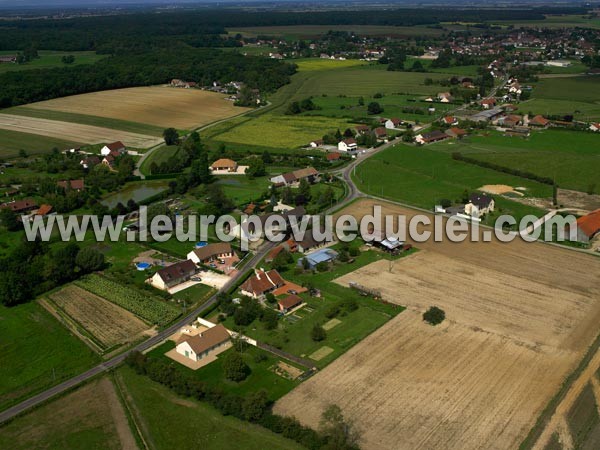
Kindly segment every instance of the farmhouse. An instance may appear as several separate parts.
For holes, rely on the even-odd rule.
[[[301,305],[303,302],[302,298],[295,294],[291,294],[278,301],[279,310],[284,314],[288,313],[295,308]]]
[[[550,125],[550,121],[542,116],[541,115],[537,115],[535,116],[529,120],[529,126],[544,128],[546,128]]]
[[[440,141],[449,138],[450,136],[443,132],[439,130],[435,130],[433,131],[420,134],[415,137],[415,141],[420,144],[426,144]]]
[[[454,125],[458,124],[458,120],[456,117],[450,116],[446,116],[441,119],[441,122],[446,125]]]
[[[312,148],[316,148],[321,147],[324,143],[322,139],[318,139],[310,142],[309,145]]]
[[[176,352],[194,361],[198,361],[209,355],[209,353],[223,347],[229,343],[230,335],[226,328],[222,324],[218,324],[196,335],[192,335],[182,334],[176,344]]]
[[[577,242],[588,243],[596,236],[600,235],[600,208],[584,216],[577,219]]]
[[[151,284],[158,289],[166,290],[176,285],[189,280],[196,272],[196,266],[193,261],[188,259],[163,268],[157,271],[151,279]]]
[[[1,55],[0,58],[0,63],[16,63],[17,59],[17,56],[15,55]]]
[[[488,98],[490,99],[485,99],[480,102],[480,105],[484,107],[485,109],[489,109],[496,106],[496,100],[493,98]]]
[[[51,205],[47,204],[42,204],[39,208],[35,213],[36,216],[39,216],[44,217],[52,213],[53,208]]]
[[[112,154],[108,154],[103,158],[101,163],[105,166],[112,170],[114,168],[114,164],[116,159]]]
[[[387,132],[385,127],[378,127],[374,130],[375,136],[378,140],[383,140],[387,139]]]
[[[326,160],[330,162],[336,161],[340,159],[341,157],[341,155],[339,153],[335,152],[330,152],[326,154]]]
[[[197,86],[197,82],[191,82],[178,79],[172,79],[170,85],[173,87],[183,88],[187,89],[192,88]]]
[[[95,156],[89,156],[85,158],[80,161],[80,165],[85,169],[90,169],[97,165],[101,163],[101,161],[99,157],[94,155]]]
[[[453,97],[452,97],[451,93],[447,92],[442,92],[437,94],[437,98],[439,102],[444,103],[449,103],[453,101]]]
[[[384,125],[386,129],[397,129],[402,123],[402,121],[398,118],[396,118],[386,119]]]
[[[469,120],[477,122],[491,121],[499,117],[505,112],[500,108],[493,108],[488,110],[479,112],[469,117]]]
[[[255,298],[259,298],[270,292],[274,291],[276,289],[285,285],[285,281],[276,270],[271,270],[267,272],[261,269],[262,270],[256,270],[254,275],[247,279],[241,286],[241,293],[244,295]]]
[[[68,180],[58,181],[57,184],[58,187],[67,190],[67,189],[71,189],[76,191],[80,191],[84,190],[85,186],[84,180],[83,179],[80,179],[76,180]]]
[[[0,208],[6,208],[12,211],[17,214],[22,214],[38,209],[38,206],[33,199],[25,199],[23,200],[19,200],[1,204]]]
[[[126,148],[124,144],[120,141],[118,141],[106,145],[102,148],[100,152],[102,156],[106,156],[110,154],[117,153],[121,155],[126,153]]]
[[[308,266],[308,268],[312,270],[316,268],[319,263],[329,263],[336,260],[338,256],[338,252],[332,249],[326,248],[315,251],[298,260],[298,266],[301,267]]]
[[[222,258],[228,258],[233,256],[233,251],[231,245],[225,242],[220,242],[207,245],[204,247],[195,249],[187,255],[188,259],[192,261],[196,264],[207,264]]]
[[[467,131],[461,128],[457,127],[452,127],[445,131],[445,133],[450,137],[460,139],[465,136],[467,135]]]
[[[211,164],[209,168],[213,172],[236,172],[238,167],[238,163],[232,160],[223,158],[217,160]]]
[[[306,179],[310,183],[314,183],[319,181],[319,172],[312,167],[306,167],[308,168],[301,169],[291,172],[282,174],[271,178],[270,181],[277,186],[290,186],[294,187],[298,186],[302,179]]]
[[[505,127],[510,128],[517,126],[522,125],[522,116],[518,115],[511,114],[506,116],[499,119],[498,120],[498,124]]]
[[[353,152],[357,150],[358,146],[356,140],[352,138],[348,138],[343,140],[338,143],[338,149],[339,151],[348,152]]]
[[[590,123],[589,130],[596,132],[600,131],[600,123],[592,123],[591,125]]]
[[[370,131],[370,127],[368,125],[362,124],[360,124],[355,126],[355,131],[356,129],[357,134],[364,134],[369,132]]]
[[[479,217],[494,211],[495,203],[493,198],[484,193],[473,193],[469,198],[469,202],[465,206],[465,214],[469,215],[473,217]]]

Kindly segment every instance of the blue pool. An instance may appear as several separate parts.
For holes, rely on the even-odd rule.
[[[142,271],[151,267],[151,264],[146,262],[138,262],[140,263],[136,263],[137,270]]]
[[[198,248],[202,248],[208,245],[208,243],[206,242],[199,242],[195,244],[195,247]]]

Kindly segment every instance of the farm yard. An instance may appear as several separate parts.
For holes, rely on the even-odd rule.
[[[173,304],[167,302],[148,292],[143,292],[121,284],[101,275],[93,274],[77,281],[76,285],[113,303],[131,312],[141,318],[149,322],[161,326],[169,323],[181,314],[178,307]]]
[[[123,131],[118,131],[113,129],[89,125],[84,125],[60,121],[0,113],[0,130],[5,130],[23,133],[25,137],[25,142],[27,136],[33,134],[41,136],[45,136],[56,140],[85,143],[86,144],[96,144],[110,142],[117,140],[121,141],[127,146],[137,148],[146,148],[155,145],[162,140],[156,137],[142,134]],[[45,146],[47,149],[48,145],[46,142]]]
[[[54,99],[26,105],[28,108],[96,116],[128,121],[134,118],[136,122],[167,128],[172,127],[179,129],[192,129],[245,112],[247,108],[235,107],[231,101],[225,100],[226,95],[195,89],[183,89],[164,86],[153,86],[151,87],[138,87],[96,92]]]
[[[80,388],[4,425],[0,433],[0,447],[16,450],[24,450],[34,448],[93,448],[133,450],[138,448],[135,438],[130,430],[127,416],[113,385],[107,376],[91,382]]]
[[[84,332],[100,350],[106,350],[139,339],[149,327],[132,313],[102,298],[74,285],[69,285],[57,292],[48,295],[50,308],[55,307],[61,313],[65,315],[72,321],[75,328],[82,327]]]
[[[278,402],[276,412],[295,416],[308,425],[317,426],[322,412],[329,403],[338,403],[346,416],[355,421],[362,433],[361,447],[366,449],[385,448],[517,448],[565,378],[572,372],[596,336],[600,312],[594,278],[588,274],[600,272],[600,259],[540,244],[512,243],[418,243],[421,251],[395,262],[391,271],[385,262],[376,262],[337,279],[341,286],[358,279],[368,287],[382,289],[383,299],[407,306],[408,310],[400,314]],[[446,321],[436,327],[423,323],[421,313],[432,304],[446,311]],[[372,212],[373,201],[356,202],[341,212],[361,217]],[[409,220],[414,211],[383,203],[383,214],[406,214]],[[358,380],[377,380],[365,385]]]

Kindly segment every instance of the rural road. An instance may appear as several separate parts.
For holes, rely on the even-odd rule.
[[[100,374],[116,367],[122,363],[130,353],[137,351],[143,352],[159,344],[181,328],[194,320],[202,313],[211,307],[216,303],[218,294],[225,291],[243,277],[248,271],[253,269],[259,262],[276,244],[268,242],[264,244],[261,248],[250,260],[247,264],[247,269],[239,272],[218,292],[211,296],[209,300],[167,328],[156,335],[121,354],[101,363],[87,371],[63,382],[27,399],[16,405],[0,412],[0,423],[7,421],[33,407],[40,405],[53,397],[66,391]]]

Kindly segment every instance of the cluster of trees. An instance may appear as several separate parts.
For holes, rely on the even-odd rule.
[[[0,261],[0,302],[6,306],[12,306],[29,301],[36,296],[88,273],[101,269],[105,263],[103,254],[91,247],[80,248],[77,243],[70,243],[63,245],[55,244],[51,246],[47,243],[37,241],[23,241],[6,257]]]
[[[553,178],[538,175],[530,172],[512,168],[505,167],[491,162],[481,161],[471,157],[465,156],[459,152],[452,153],[452,158],[455,160],[461,161],[500,172],[509,174],[532,180],[544,184],[551,185],[551,186],[555,184]]]
[[[358,450],[358,444],[359,436],[352,422],[346,420],[337,406],[329,406],[323,414],[321,424],[322,434],[300,424],[296,419],[277,415],[272,412],[272,403],[269,399],[266,391],[262,390],[248,393],[244,396],[228,393],[219,388],[212,386],[192,375],[186,374],[176,368],[173,363],[150,357],[138,352],[134,352],[127,356],[126,362],[137,374],[147,376],[152,380],[168,387],[181,396],[188,397],[207,402],[224,415],[229,415],[239,419],[260,425],[271,431],[293,440],[311,450]],[[233,365],[239,367],[239,361]]]
[[[442,323],[445,318],[445,312],[441,309],[435,306],[431,306],[423,315],[423,320],[432,325],[436,325]]]
[[[259,320],[267,330],[272,330],[276,328],[278,323],[278,316],[277,312],[270,308],[263,307],[254,299],[247,297],[242,297],[239,304],[235,304],[228,295],[220,295],[218,303],[218,307],[221,312],[227,316],[233,317],[235,324],[240,327],[244,327],[252,324],[255,320]],[[271,304],[275,303],[275,296],[268,296],[268,300]]]
[[[155,48],[142,53],[128,52],[107,57],[91,65],[73,65],[57,68],[51,68],[28,71],[10,71],[0,75],[0,85],[4,86],[0,94],[0,107],[7,107],[81,93],[128,87],[161,84],[170,81],[175,75],[183,79],[194,80],[206,86],[217,80],[223,83],[237,80],[245,83],[248,87],[258,89],[263,92],[270,92],[289,82],[289,76],[295,72],[295,66],[274,60],[211,49],[196,49],[181,45],[176,45],[171,48]]]
[[[307,98],[299,102],[295,101],[291,102],[285,112],[286,115],[296,115],[306,111],[311,111],[321,109],[317,105],[316,106],[311,98]]]

